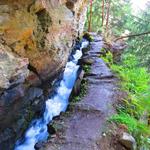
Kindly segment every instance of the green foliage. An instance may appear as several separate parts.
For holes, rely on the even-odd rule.
[[[150,128],[144,123],[134,118],[135,117],[128,114],[129,113],[120,112],[120,113],[111,117],[109,121],[113,121],[114,122],[123,124],[127,125],[129,133],[130,132],[135,137],[138,144],[138,146],[139,148],[144,146],[146,150],[150,147],[150,144],[148,140],[150,133]]]
[[[131,7],[130,0],[111,0],[110,14],[109,25],[109,29],[112,31],[108,31],[116,35],[120,35],[120,33],[124,32],[126,24],[127,24],[130,17],[131,11]],[[102,0],[93,0],[92,15],[92,31],[98,32],[99,31],[103,33],[105,33],[106,18],[107,8],[106,10],[107,6],[106,1],[105,1],[104,18],[104,25],[102,29]],[[87,18],[85,29],[87,30],[88,28],[88,18],[90,13],[90,9],[88,9]]]
[[[83,65],[83,71],[84,69],[85,73],[89,73],[90,71],[90,66],[88,65]]]
[[[110,121],[113,121],[117,123],[120,122],[118,123],[126,124],[128,127],[129,132],[133,133],[134,132],[137,130],[138,123],[136,119],[128,114],[127,114],[123,112],[118,113],[120,114],[115,115],[110,118]]]
[[[138,62],[139,62],[137,58],[135,56],[131,55],[126,55],[123,57],[122,64],[118,65],[113,64],[111,67],[114,72],[118,73],[119,76],[122,81],[122,88],[127,91],[129,96],[129,100],[125,100],[124,107],[120,109],[119,108],[119,113],[111,118],[110,120],[115,122],[122,123],[127,125],[129,130],[135,137],[138,143],[138,145],[140,148],[143,144],[145,147],[149,147],[148,139],[150,134],[150,128],[148,125],[148,117],[150,114],[150,92],[149,94],[150,88],[150,84],[149,86],[150,80],[150,76],[146,68],[142,67],[139,66]]]
[[[72,103],[76,103],[76,102],[80,101],[81,98],[85,96],[87,89],[87,84],[88,84],[86,80],[83,80],[81,83],[81,90],[78,96],[74,96],[71,101]]]
[[[146,35],[133,38],[129,38],[128,40],[129,48],[127,49],[127,53],[131,53],[139,57],[140,65],[148,67],[149,70],[150,68],[150,45],[149,41],[150,39],[150,35],[148,34]],[[128,23],[127,27],[129,31],[129,32],[134,33],[141,33],[145,32],[150,31],[150,5],[147,5],[147,8],[143,11],[142,11],[136,16],[131,17],[134,19]]]
[[[98,31],[102,32],[103,36],[106,40],[111,42],[113,40],[117,37],[121,36],[125,34],[136,34],[146,32],[150,30],[150,7],[149,3],[147,3],[147,7],[145,10],[141,10],[138,14],[134,14],[131,6],[131,0],[111,0],[109,20],[108,31],[106,31],[106,23],[107,1],[105,1],[105,8],[104,12],[105,16],[104,20],[104,25],[102,28],[102,0],[93,0],[92,17],[92,31]],[[150,34],[142,36],[129,38],[128,40],[128,44],[129,48],[127,49],[127,53],[131,53],[139,57],[140,65],[145,66],[150,70],[150,44],[149,42],[150,38]],[[88,19],[90,12],[88,8],[87,19],[85,29],[86,31],[88,27]]]
[[[106,53],[102,58],[112,69],[113,71],[117,73],[120,78],[122,82],[122,89],[128,93],[128,96],[123,106],[119,108],[118,115],[112,117],[111,120],[120,123],[126,124],[129,130],[135,137],[139,147],[142,149],[146,150],[150,149],[150,140],[148,141],[150,134],[150,128],[148,125],[148,118],[150,115],[150,74],[148,73],[150,69],[150,34],[142,36],[134,37],[127,39],[128,45],[128,49],[126,50],[121,63],[117,65],[113,63],[113,58],[110,52]],[[132,12],[130,0],[111,0],[110,14],[109,21],[108,31],[106,33],[106,8],[105,11],[105,19],[103,29],[102,26],[102,7],[101,9],[102,4],[102,0],[94,0],[93,6],[92,29],[94,31],[101,31],[105,40],[111,42],[115,39],[114,37],[118,37],[124,35],[125,33],[130,34],[136,34],[146,32],[150,30],[150,2],[147,6],[147,9],[141,10],[139,14],[133,14]],[[86,29],[88,24],[88,20],[86,23]],[[89,10],[87,15],[89,15]]]
[[[111,34],[115,35],[116,36],[120,36],[120,34],[122,34],[127,28],[127,24],[132,20],[131,11],[132,13],[130,0],[111,0],[111,5],[110,14],[111,20],[110,18],[109,29],[111,30]]]
[[[92,14],[93,12],[92,19],[92,31],[97,32],[98,31],[102,31],[101,26],[101,0],[95,0],[93,1]],[[87,17],[85,28],[86,32],[88,28],[88,20],[90,13],[90,9],[88,9],[87,16]]]
[[[104,63],[108,63],[106,64],[110,66],[113,64],[113,56],[111,52],[109,51],[105,53],[104,56],[100,57],[106,62]]]
[[[124,86],[126,90],[131,92],[133,93],[140,94],[146,92],[144,91],[148,91],[149,86],[148,82],[150,81],[149,77],[149,73],[148,75],[146,68],[142,67],[141,68],[138,64],[138,61],[135,56],[131,55],[126,55],[123,59],[123,64],[119,66],[115,65],[112,65],[112,68],[113,70],[118,72],[120,76],[124,81]]]
[[[93,42],[94,41],[94,37],[91,35],[89,34],[91,33],[85,32],[82,38],[84,38],[88,40],[89,42]]]

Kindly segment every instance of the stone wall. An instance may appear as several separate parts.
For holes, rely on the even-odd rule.
[[[47,97],[45,95],[47,92],[43,86],[46,82],[46,81],[55,79],[62,70],[68,59],[71,49],[75,42],[75,39],[82,34],[84,25],[86,12],[87,8],[88,0],[0,0],[0,150],[12,149],[13,144],[23,133],[33,116],[38,113],[38,114],[43,110],[44,102]],[[50,81],[48,86],[50,87],[51,83]],[[48,94],[50,91],[48,88]]]

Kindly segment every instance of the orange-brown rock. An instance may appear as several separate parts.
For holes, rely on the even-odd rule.
[[[20,137],[24,130],[27,126],[35,113],[39,113],[43,107],[42,105],[46,98],[43,94],[43,89],[41,85],[46,81],[57,77],[56,75],[62,70],[66,63],[70,54],[76,38],[82,34],[83,30],[88,2],[88,0],[0,0],[0,149],[6,150],[12,149],[13,145],[12,144],[19,137]]]
[[[16,55],[22,58],[28,58],[31,66],[35,68],[40,77],[44,80],[52,76],[65,65],[66,62],[75,38],[81,34],[83,30],[86,8],[87,4],[87,0],[49,0],[51,1],[45,0],[25,0],[27,1],[19,0],[21,1],[15,0],[1,0],[0,4],[0,8],[2,8],[0,12],[0,39],[5,43],[4,46],[7,45],[11,50]]]

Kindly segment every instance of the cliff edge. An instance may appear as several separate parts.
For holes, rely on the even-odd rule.
[[[17,139],[22,136],[30,121],[34,115],[42,111],[46,98],[44,89],[42,84],[51,79],[51,81],[57,77],[57,74],[62,71],[67,61],[72,48],[75,43],[76,38],[82,34],[83,30],[88,2],[88,0],[1,0],[0,3],[0,149],[3,150],[7,149],[8,150],[13,149],[14,144]]]

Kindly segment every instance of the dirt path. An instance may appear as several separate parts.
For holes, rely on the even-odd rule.
[[[75,103],[68,112],[60,116],[58,119],[56,118],[53,124],[55,126],[56,132],[53,136],[45,146],[40,149],[43,150],[114,150],[109,143],[103,143],[103,131],[105,131],[107,124],[106,122],[109,116],[115,112],[113,105],[117,100],[117,91],[116,80],[110,70],[99,56],[100,50],[102,48],[103,44],[101,37],[95,36],[94,38],[94,42],[91,42],[91,47],[84,57],[89,58],[87,59],[92,59],[93,63],[90,71],[86,77],[88,81],[88,88],[87,93],[83,99],[79,102]]]

